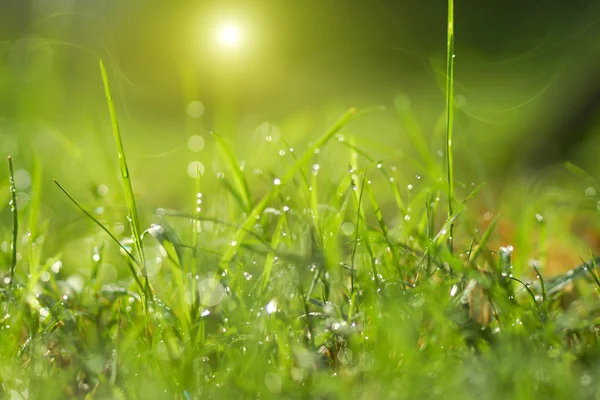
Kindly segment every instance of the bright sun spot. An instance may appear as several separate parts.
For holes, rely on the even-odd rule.
[[[237,25],[231,24],[227,24],[220,27],[219,36],[219,41],[222,46],[227,47],[238,47],[242,40],[242,33],[240,29]]]

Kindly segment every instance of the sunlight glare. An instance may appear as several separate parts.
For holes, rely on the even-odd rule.
[[[226,24],[221,27],[219,33],[219,41],[222,46],[231,48],[233,47],[237,47],[241,44],[242,40],[242,33],[238,25],[232,24]]]

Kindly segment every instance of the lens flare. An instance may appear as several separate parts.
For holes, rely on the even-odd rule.
[[[225,24],[220,27],[219,36],[219,41],[221,46],[230,48],[237,47],[241,44],[242,40],[242,32],[239,26],[232,24]]]

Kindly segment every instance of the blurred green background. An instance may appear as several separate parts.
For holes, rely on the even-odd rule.
[[[370,115],[348,129],[361,149],[377,158],[419,174],[419,157],[393,104],[398,95],[408,99],[434,156],[443,161],[443,90],[446,38],[446,2],[442,0],[400,1],[197,1],[3,0],[0,4],[0,154],[13,154],[24,190],[37,162],[42,172],[44,190],[37,194],[58,213],[73,205],[53,199],[58,193],[49,179],[55,176],[86,204],[121,198],[114,144],[97,62],[103,58],[109,71],[136,190],[143,207],[192,207],[195,183],[192,178],[200,161],[203,188],[212,189],[216,175],[223,170],[208,131],[216,131],[228,140],[260,192],[267,170],[277,174],[281,138],[300,149],[325,130],[347,107],[387,106],[386,111]],[[499,186],[568,158],[596,174],[598,115],[600,98],[600,5],[596,0],[485,2],[469,0],[456,4],[456,90],[458,109],[455,138],[458,181],[488,182]],[[321,163],[335,181],[335,169],[346,170],[347,161],[334,144],[333,157],[323,157]],[[239,28],[240,43],[225,47],[218,36],[225,25]],[[2,168],[0,180],[6,186],[7,175]]]

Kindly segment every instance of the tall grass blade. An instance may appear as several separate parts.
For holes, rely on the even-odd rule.
[[[446,83],[446,151],[447,173],[448,197],[448,219],[454,214],[453,208],[454,198],[453,166],[452,143],[454,112],[454,0],[448,0],[447,38],[447,60]],[[448,244],[451,254],[453,251],[453,231],[454,223],[452,223],[449,228]]]
[[[9,189],[11,198],[10,199],[10,209],[12,216],[12,230],[11,251],[12,253],[11,258],[10,277],[10,281],[11,285],[13,284],[14,276],[17,260],[17,252],[18,230],[18,216],[16,196],[16,191],[12,158],[11,156],[8,157],[9,173]]]
[[[237,188],[236,192],[242,203],[244,211],[250,211],[252,208],[252,198],[247,181],[238,161],[237,160],[233,152],[225,140],[215,133],[211,131],[211,135],[216,139],[217,147],[228,167],[233,175],[233,179]]]
[[[365,170],[362,181],[359,194],[358,194],[356,204],[357,209],[356,214],[356,219],[354,237],[354,243],[351,254],[351,293],[354,293],[354,286],[355,276],[354,271],[356,270],[355,259],[359,241],[360,225],[361,218],[362,214],[361,210],[362,206],[362,200],[365,188],[366,179],[367,175],[367,171]]]
[[[115,108],[108,80],[106,69],[103,62],[100,60],[100,68],[105,91],[106,98],[112,125],[113,132],[117,147],[121,175],[125,192],[125,196],[128,213],[128,218],[130,225],[135,247],[140,261],[144,279],[144,294],[150,294],[148,276],[146,270],[146,266],[144,253],[142,243],[140,226],[135,199],[132,185],[127,164],[119,126]]]

